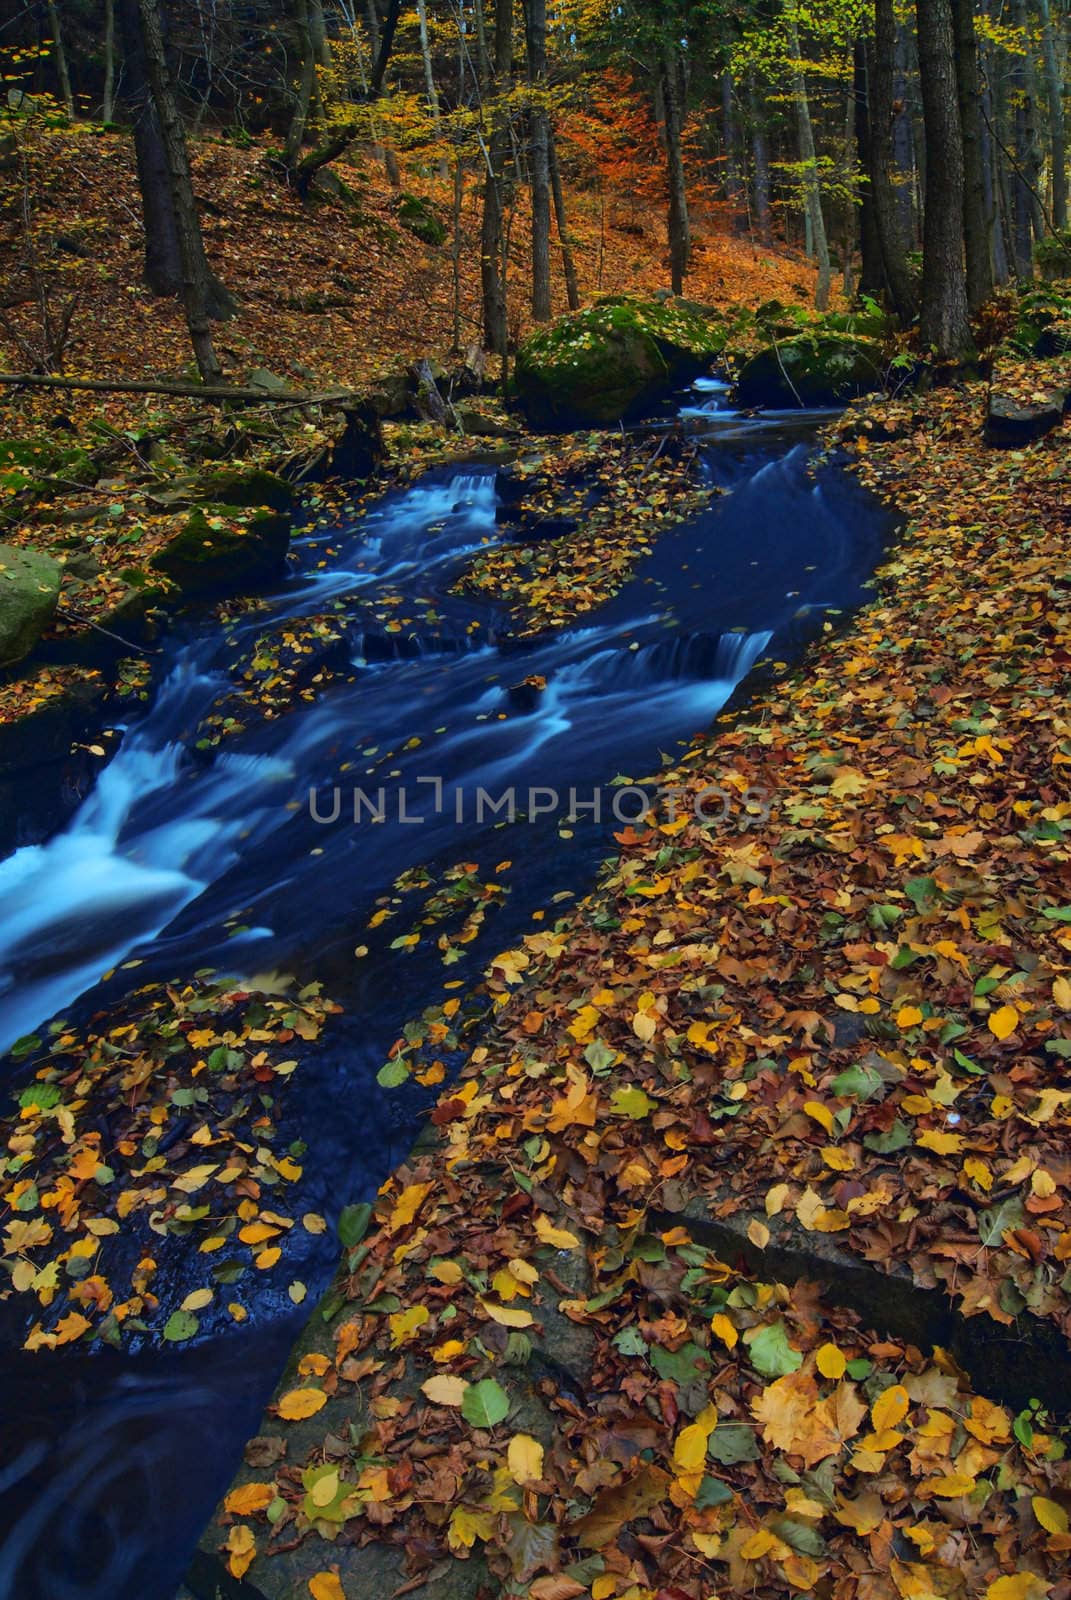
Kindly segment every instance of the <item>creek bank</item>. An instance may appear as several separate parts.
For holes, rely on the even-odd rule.
[[[835,1584],[874,1559],[869,1534],[887,1527],[879,1594],[894,1596],[893,1540],[918,1553],[911,1572],[937,1593],[964,1579],[958,1528],[972,1527],[968,1582],[980,1593],[1018,1572],[1055,1582],[1063,1562],[1036,1507],[1071,1491],[1063,1447],[1043,1409],[1020,1405],[1031,1359],[1043,1379],[1068,1325],[1069,1196],[1063,1157],[1071,1102],[1065,936],[1068,733],[1055,683],[1069,597],[1055,578],[1060,532],[1056,439],[1025,449],[1009,496],[978,433],[983,385],[856,410],[843,431],[861,471],[913,518],[874,603],[837,637],[825,635],[802,672],[778,684],[664,778],[688,792],[718,778],[774,797],[764,818],[721,834],[658,811],[619,838],[624,853],[589,902],[491,963],[498,1019],[432,1116],[442,1143],[419,1150],[382,1193],[274,1406],[205,1551],[195,1593],[225,1564],[242,1594],[295,1597],[311,1573],[338,1569],[346,1595],[405,1551],[404,1582],[432,1572],[471,1594],[469,1555],[479,1553],[506,1592],[617,1593],[621,1581],[662,1584],[706,1561],[734,1587]],[[554,1312],[595,1338],[593,1378],[578,1398],[561,1372],[542,1387],[554,1431],[523,1410],[531,1349]],[[906,1273],[925,1313],[902,1331],[881,1328],[875,1279]],[[920,1345],[940,1330],[975,1370],[977,1388]],[[590,1293],[560,1275],[572,1259],[588,1263]],[[863,1283],[861,1319],[845,1283]],[[976,495],[993,483],[992,519]]]

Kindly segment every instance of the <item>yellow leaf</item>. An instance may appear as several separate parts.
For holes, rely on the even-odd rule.
[[[422,1391],[432,1404],[451,1407],[459,1407],[469,1386],[467,1381],[459,1377],[446,1374],[437,1374],[424,1382],[421,1386]]]
[[[854,1169],[855,1163],[848,1152],[833,1146],[822,1147],[821,1153],[823,1160],[827,1166],[833,1170],[843,1172],[849,1172]]]
[[[825,1105],[813,1100],[809,1100],[804,1103],[802,1108],[805,1113],[818,1123],[828,1135],[833,1136],[835,1124],[833,1115]]]
[[[393,1232],[412,1222],[424,1199],[433,1186],[429,1183],[410,1185],[403,1189],[392,1210],[387,1226],[389,1232]]]
[[[316,1479],[309,1493],[313,1505],[321,1508],[330,1505],[335,1498],[339,1491],[339,1474],[337,1468]]]
[[[555,1227],[545,1215],[540,1212],[535,1219],[535,1231],[541,1242],[558,1249],[572,1249],[578,1247],[580,1243],[578,1236],[566,1229]]]
[[[390,1315],[388,1320],[391,1338],[391,1348],[397,1348],[414,1337],[418,1329],[430,1319],[431,1313],[426,1305],[416,1305],[407,1309]]]
[[[214,1296],[213,1291],[207,1287],[190,1292],[182,1301],[180,1307],[182,1311],[193,1312],[204,1308],[212,1303]]]
[[[908,1392],[902,1385],[894,1385],[885,1390],[874,1403],[871,1409],[871,1416],[874,1428],[879,1434],[893,1428],[906,1417],[910,1403]]]
[[[327,1396],[324,1391],[313,1388],[299,1388],[290,1391],[279,1399],[277,1408],[279,1416],[285,1420],[303,1420],[317,1413],[326,1404]]]
[[[346,1600],[346,1595],[338,1576],[334,1573],[326,1571],[321,1571],[308,1579],[308,1586],[312,1600]]]
[[[747,1235],[751,1243],[758,1249],[765,1249],[770,1239],[770,1231],[768,1227],[757,1219],[753,1219],[748,1226]]]
[[[259,1252],[254,1259],[254,1266],[260,1270],[268,1270],[277,1263],[281,1255],[281,1249],[276,1246],[271,1246]]]
[[[1037,1521],[1047,1532],[1055,1534],[1066,1534],[1069,1529],[1069,1520],[1067,1511],[1057,1503],[1042,1496],[1033,1496],[1032,1507]]]
[[[432,1349],[432,1358],[437,1364],[449,1362],[455,1356],[464,1352],[465,1346],[463,1341],[455,1339],[446,1341]]]
[[[926,1130],[917,1136],[916,1142],[920,1147],[928,1149],[942,1155],[957,1153],[961,1150],[965,1142],[964,1138],[961,1134],[943,1132],[936,1130]]]
[[[709,1431],[697,1423],[693,1423],[682,1429],[674,1444],[673,1456],[674,1464],[678,1471],[684,1473],[697,1473],[702,1470],[706,1457]]]
[[[479,1303],[484,1311],[492,1320],[501,1325],[514,1328],[525,1328],[532,1325],[535,1317],[528,1311],[501,1306],[481,1299]]]
[[[1043,1600],[1050,1592],[1050,1585],[1031,1572],[1024,1571],[1015,1575],[998,1578],[989,1584],[985,1592],[985,1600]]]
[[[839,1380],[844,1374],[847,1364],[845,1356],[834,1344],[826,1343],[816,1352],[816,1364],[820,1373],[825,1377],[832,1380]]]
[[[262,1222],[251,1222],[239,1231],[239,1239],[246,1244],[253,1245],[263,1243],[279,1234],[280,1229]]]
[[[211,1163],[190,1168],[187,1172],[172,1182],[172,1187],[186,1193],[193,1193],[200,1189],[218,1169],[219,1163]]]
[[[739,1554],[742,1559],[749,1561],[756,1561],[768,1554],[782,1543],[768,1529],[760,1528],[739,1547]]]
[[[992,1189],[993,1177],[991,1170],[986,1162],[978,1158],[968,1157],[963,1164],[963,1172],[966,1177],[984,1191],[988,1192]]]
[[[780,1183],[773,1186],[767,1193],[765,1199],[765,1211],[767,1216],[771,1217],[779,1214],[783,1208],[789,1193],[789,1186],[785,1183]]]
[[[736,1328],[727,1315],[719,1312],[714,1315],[711,1320],[711,1329],[731,1351],[738,1342],[739,1336]]]
[[[1071,979],[1065,976],[1059,976],[1054,980],[1052,988],[1053,999],[1059,1008],[1066,1012],[1071,1012]]]
[[[253,1482],[241,1486],[231,1491],[224,1500],[224,1509],[228,1512],[240,1516],[252,1515],[267,1508],[276,1497],[277,1492],[273,1484]]]
[[[463,1273],[461,1268],[456,1262],[445,1260],[432,1263],[428,1270],[428,1275],[443,1285],[452,1286],[461,1282],[463,1278]]]
[[[920,1489],[925,1490],[937,1497],[952,1499],[969,1493],[976,1487],[976,1478],[962,1474],[949,1474],[949,1475],[927,1480],[920,1485]]]
[[[916,1006],[903,1006],[898,1012],[896,1018],[897,1026],[903,1031],[917,1026],[923,1022],[923,1012]]]
[[[1008,1005],[1004,1005],[998,1010],[990,1014],[987,1020],[988,1028],[998,1040],[1002,1041],[1008,1038],[1016,1029],[1019,1023],[1019,1014],[1015,1007]]]
[[[228,1554],[228,1569],[234,1578],[241,1579],[252,1563],[256,1555],[255,1539],[251,1530],[246,1525],[235,1525],[229,1531],[226,1547]]]
[[[472,1548],[477,1538],[486,1542],[493,1537],[495,1522],[495,1515],[488,1511],[475,1511],[458,1504],[451,1513],[447,1536],[450,1547],[455,1550]]]
[[[518,1484],[523,1485],[541,1480],[543,1475],[543,1465],[544,1453],[543,1447],[533,1436],[518,1433],[511,1438],[507,1452],[507,1460],[511,1476]]]

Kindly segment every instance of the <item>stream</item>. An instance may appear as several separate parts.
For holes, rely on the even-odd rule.
[[[447,591],[466,557],[498,538],[494,467],[433,472],[384,496],[360,518],[297,532],[291,573],[259,610],[240,612],[228,626],[196,619],[166,638],[156,693],[63,833],[0,862],[0,1051],[60,1013],[77,1022],[141,984],[210,967],[236,974],[295,971],[344,1005],[293,1081],[285,1120],[308,1145],[300,1206],[335,1220],[342,1205],[369,1197],[413,1144],[428,1091],[379,1089],[375,1075],[406,1020],[444,997],[443,982],[474,981],[489,959],[532,928],[532,912],[569,907],[616,849],[611,835],[643,812],[641,785],[707,726],[759,661],[791,659],[829,616],[859,606],[890,529],[890,518],[836,467],[809,470],[817,416],[799,412],[749,419],[729,411],[724,384],[702,379],[680,409],[711,482],[728,492],[687,522],[663,534],[614,601],[555,635],[500,649],[506,617]],[[321,1239],[306,1234],[294,1268],[310,1289],[305,1309],[295,1310],[280,1283],[258,1284],[254,1312],[241,1328],[208,1322],[191,1345],[23,1354],[12,1322],[0,1358],[6,1402],[0,1424],[0,1595],[38,1600],[163,1600],[174,1593],[192,1549],[258,1421],[293,1340],[336,1265],[333,1225]],[[327,615],[344,635],[349,669],[282,716],[253,724],[207,758],[195,749],[205,719],[234,689],[234,664],[268,626]],[[384,928],[368,932],[369,917],[403,871],[474,863],[485,878],[504,862],[501,894],[478,936],[445,968],[433,936],[409,951],[390,945],[416,921],[423,896],[411,895]],[[541,691],[514,690],[529,677],[546,679]]]

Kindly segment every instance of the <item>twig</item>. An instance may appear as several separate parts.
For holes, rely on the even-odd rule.
[[[71,618],[92,628],[122,645],[125,649],[136,651],[148,656],[160,654],[159,650],[149,648],[125,639],[76,610],[67,603],[58,608],[58,615]]]

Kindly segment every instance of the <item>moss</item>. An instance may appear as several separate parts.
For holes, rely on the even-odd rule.
[[[293,488],[286,480],[271,472],[258,468],[245,469],[231,468],[206,475],[198,485],[208,503],[245,507],[269,507],[278,511],[289,510],[293,500]]]
[[[151,559],[150,566],[171,580],[189,597],[223,593],[237,593],[266,584],[282,573],[289,543],[290,519],[287,514],[267,509],[248,510],[232,505],[202,507],[192,512],[182,530]]]
[[[885,366],[880,345],[874,341],[842,336],[817,335],[791,339],[755,354],[743,367],[737,385],[737,396],[742,406],[807,407],[833,406],[883,387]]]
[[[444,243],[448,235],[448,230],[435,214],[430,205],[420,197],[411,193],[404,193],[399,199],[397,213],[402,225],[424,243],[436,247]]]
[[[515,376],[518,395],[533,423],[552,426],[603,426],[641,412],[678,385],[683,385],[710,364],[725,344],[726,331],[722,324],[675,303],[658,304],[617,297],[609,297],[534,334],[519,350]]]

